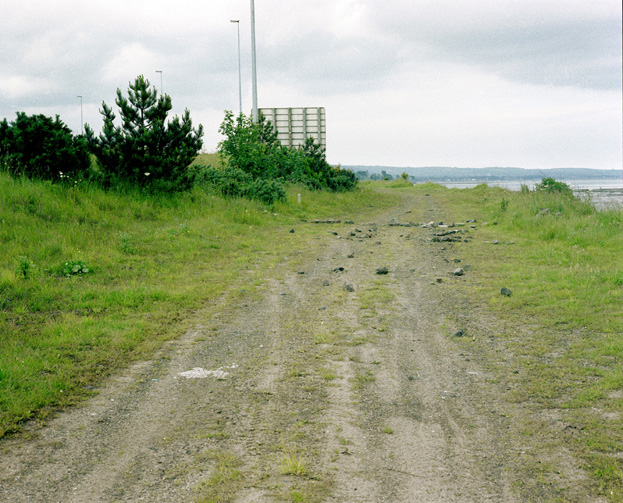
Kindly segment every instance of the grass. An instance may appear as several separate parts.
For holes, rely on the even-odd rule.
[[[302,477],[306,477],[309,473],[308,465],[304,458],[291,451],[287,451],[280,458],[281,473],[285,475],[290,475]]]
[[[197,188],[187,193],[155,197],[147,194],[106,192],[89,186],[66,187],[0,175],[0,300],[0,437],[19,428],[19,424],[29,418],[43,418],[53,409],[76,402],[107,374],[135,359],[148,358],[166,341],[178,337],[190,326],[193,314],[224,293],[234,296],[243,289],[254,291],[261,287],[265,271],[294,249],[304,246],[319,229],[302,221],[317,218],[346,218],[357,210],[372,215],[377,209],[389,206],[393,197],[377,193],[364,185],[355,192],[340,194],[308,191],[300,187],[289,187],[287,201],[270,208],[248,200],[222,198]],[[300,206],[296,195],[302,194]]]
[[[586,204],[561,195],[530,192],[513,192],[482,186],[467,190],[447,189],[430,184],[413,187],[400,181],[381,184],[363,183],[357,191],[340,195],[288,187],[288,201],[269,207],[243,200],[227,200],[197,189],[188,193],[156,198],[139,193],[121,194],[85,187],[64,188],[46,183],[16,180],[0,174],[0,375],[0,436],[17,429],[28,418],[44,418],[52,409],[76,402],[107,374],[135,359],[151,357],[164,341],[180,336],[192,323],[193,315],[218,297],[261,288],[263,273],[297,248],[307,246],[319,229],[308,222],[316,218],[348,218],[354,211],[374,218],[376,210],[391,206],[404,190],[423,198],[427,192],[441,204],[444,223],[477,219],[476,229],[469,228],[472,242],[449,245],[446,254],[472,266],[465,279],[447,295],[469,297],[471,306],[494,313],[501,326],[491,337],[504,346],[505,359],[497,368],[496,382],[511,384],[507,398],[538,413],[555,409],[569,425],[581,425],[581,434],[547,441],[565,443],[592,475],[598,492],[612,501],[623,501],[623,461],[620,454],[623,443],[623,274],[623,218],[620,211],[597,212]],[[227,501],[239,482],[236,460],[214,455],[215,471],[202,490],[202,501]],[[379,278],[371,290],[358,292],[362,306],[371,309],[392,303],[391,296],[379,297],[388,279]],[[282,471],[305,478],[308,462],[288,452],[280,460]],[[362,389],[376,379],[371,372],[357,374],[352,381],[355,389]],[[331,333],[310,334],[310,344],[335,343],[337,336]],[[537,421],[525,425],[525,433],[538,441],[544,435]],[[416,221],[430,221],[424,204],[409,217]],[[293,487],[290,500],[304,501],[305,494]],[[502,285],[514,291],[511,297],[500,296]],[[334,374],[322,370],[321,379],[330,381]],[[290,378],[301,373],[294,367]],[[489,359],[493,367],[500,358]]]
[[[221,156],[217,153],[202,153],[197,156],[191,165],[199,165],[210,166],[218,168],[223,168],[226,164]]]
[[[491,335],[504,347],[504,362],[497,369],[499,380],[513,385],[508,399],[534,408],[536,414],[551,409],[561,411],[565,424],[582,425],[582,434],[566,438],[574,453],[584,460],[584,466],[593,476],[599,493],[613,501],[623,501],[623,461],[620,455],[623,442],[623,258],[623,215],[620,210],[597,211],[588,204],[564,195],[530,191],[516,192],[482,186],[471,189],[448,189],[429,184],[411,189],[420,194],[430,193],[446,211],[445,222],[464,222],[468,219],[477,219],[472,243],[456,243],[448,252],[474,268],[461,287],[461,294],[477,306],[484,306],[495,314],[505,328]],[[536,438],[540,438],[539,423],[535,422],[528,430]],[[511,288],[513,294],[509,297],[500,295],[501,287]],[[509,373],[508,361],[512,361],[517,373]]]
[[[202,482],[195,488],[196,492],[201,493],[196,503],[226,503],[234,500],[239,483],[243,481],[243,476],[240,470],[240,461],[233,454],[221,451],[208,454],[214,463],[211,476],[206,480]]]

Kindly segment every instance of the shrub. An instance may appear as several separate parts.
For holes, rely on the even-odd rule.
[[[15,121],[9,124],[6,119],[0,122],[0,159],[3,169],[13,175],[24,175],[30,178],[43,179],[55,181],[74,181],[87,175],[90,165],[90,161],[86,139],[81,136],[74,136],[69,128],[60,120],[58,115],[53,119],[44,115],[35,115],[29,116],[22,112],[17,112]]]
[[[282,201],[286,199],[286,194],[285,190],[280,182],[276,180],[260,179],[255,179],[248,173],[240,169],[232,167],[228,167],[224,169],[219,169],[208,166],[196,166],[196,177],[197,183],[213,189],[225,197],[244,197],[257,200],[266,204],[271,205],[278,201]]]
[[[251,175],[255,178],[277,178],[277,154],[280,146],[273,128],[261,114],[257,123],[253,122],[252,118],[241,114],[235,119],[232,111],[226,111],[224,120],[218,131],[226,138],[219,143],[219,153],[223,156],[227,156],[229,166],[239,169]]]
[[[219,153],[228,160],[229,166],[239,169],[251,175],[254,179],[277,180],[303,184],[312,189],[328,189],[334,191],[350,190],[357,185],[357,177],[350,171],[333,167],[326,161],[325,150],[309,136],[301,148],[288,148],[281,145],[271,124],[261,114],[257,123],[253,123],[252,119],[241,113],[236,119],[231,111],[226,111],[224,120],[219,130],[226,138],[219,143]]]
[[[244,195],[249,198],[257,200],[265,204],[272,205],[278,201],[285,201],[286,197],[286,193],[282,184],[275,180],[260,179],[256,179],[249,184]]]
[[[128,98],[124,97],[118,88],[115,102],[120,110],[121,126],[116,126],[114,122],[116,117],[111,108],[103,103],[101,112],[104,123],[102,132],[97,138],[89,126],[85,125],[86,136],[91,150],[97,157],[100,165],[102,182],[107,185],[129,184],[161,191],[178,191],[190,189],[194,181],[188,167],[197,155],[202,146],[203,126],[193,129],[189,111],[187,109],[181,118],[176,117],[167,122],[167,116],[172,107],[171,98],[167,95],[158,97],[156,89],[151,89],[149,81],[140,75],[129,87]]]
[[[568,195],[572,195],[572,191],[571,187],[567,184],[562,182],[557,181],[552,178],[543,178],[541,182],[535,186],[537,191],[542,191],[552,193],[559,193]]]

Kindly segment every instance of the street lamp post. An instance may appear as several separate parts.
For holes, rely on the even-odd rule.
[[[163,86],[162,81],[163,83],[162,77],[163,71],[161,70],[155,70],[157,71],[155,72],[160,74],[161,86],[160,91],[162,93],[160,94],[164,96]]]
[[[255,31],[255,17],[254,0],[250,0],[251,14],[251,31],[252,53],[252,85],[253,107],[253,119],[254,123],[257,123],[259,119],[258,113],[257,86],[256,61],[256,54]]]
[[[80,103],[81,119],[81,134],[84,135],[84,131],[83,112],[83,96],[80,95],[76,96],[80,99]]]
[[[241,86],[241,70],[240,47],[240,33],[239,24],[240,24],[239,20],[231,20],[231,23],[236,23],[237,25],[238,39],[238,52],[239,86],[239,103],[240,113],[242,116],[242,109]]]

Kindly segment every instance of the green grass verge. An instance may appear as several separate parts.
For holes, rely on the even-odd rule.
[[[448,189],[428,184],[409,189],[421,195],[430,194],[445,211],[444,221],[450,223],[476,219],[476,230],[467,226],[473,239],[471,243],[456,243],[446,252],[473,266],[473,271],[460,286],[461,292],[475,304],[491,310],[505,323],[506,331],[493,335],[516,364],[511,371],[502,364],[498,370],[502,379],[510,385],[509,398],[518,403],[527,404],[540,414],[552,411],[575,434],[563,436],[574,453],[585,460],[584,466],[594,477],[599,493],[614,501],[623,501],[623,303],[623,215],[620,210],[598,211],[588,204],[568,196],[530,191],[514,192],[482,185],[472,189]],[[510,297],[500,295],[501,286],[513,291]],[[537,425],[525,433],[538,436]]]
[[[102,377],[134,360],[151,356],[163,342],[177,337],[187,329],[193,313],[221,295],[260,287],[265,272],[297,248],[308,247],[312,235],[319,232],[317,226],[303,223],[301,219],[346,218],[355,213],[372,216],[377,209],[390,205],[393,198],[368,189],[365,185],[352,193],[332,194],[289,186],[287,202],[270,207],[242,199],[225,199],[196,189],[188,193],[165,196],[151,196],[139,193],[118,194],[91,187],[65,187],[0,175],[0,364],[0,436],[18,428],[22,420],[45,417],[54,408],[70,404],[86,394]]]

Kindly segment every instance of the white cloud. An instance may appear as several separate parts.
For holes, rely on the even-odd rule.
[[[31,95],[35,93],[40,93],[45,90],[47,85],[46,82],[41,79],[26,75],[18,75],[14,74],[10,75],[4,75],[0,74],[0,93],[9,100],[19,99],[23,97]]]
[[[400,84],[387,94],[367,92],[330,101],[328,105],[328,156],[332,162],[345,162],[331,155],[337,149],[350,153],[348,164],[413,166],[434,165],[469,166],[521,166],[525,167],[582,166],[597,168],[616,168],[620,159],[620,110],[613,109],[611,105],[618,95],[611,91],[592,91],[574,88],[559,89],[551,86],[540,86],[509,82],[497,76],[451,65],[443,67],[420,65],[404,75]],[[596,157],[595,145],[602,145],[603,153]],[[387,163],[388,152],[395,162]]]
[[[107,61],[103,67],[103,77],[105,81],[113,84],[125,79],[129,81],[139,74],[151,75],[154,70],[158,65],[158,59],[154,53],[146,48],[140,42],[136,42],[121,48]]]

